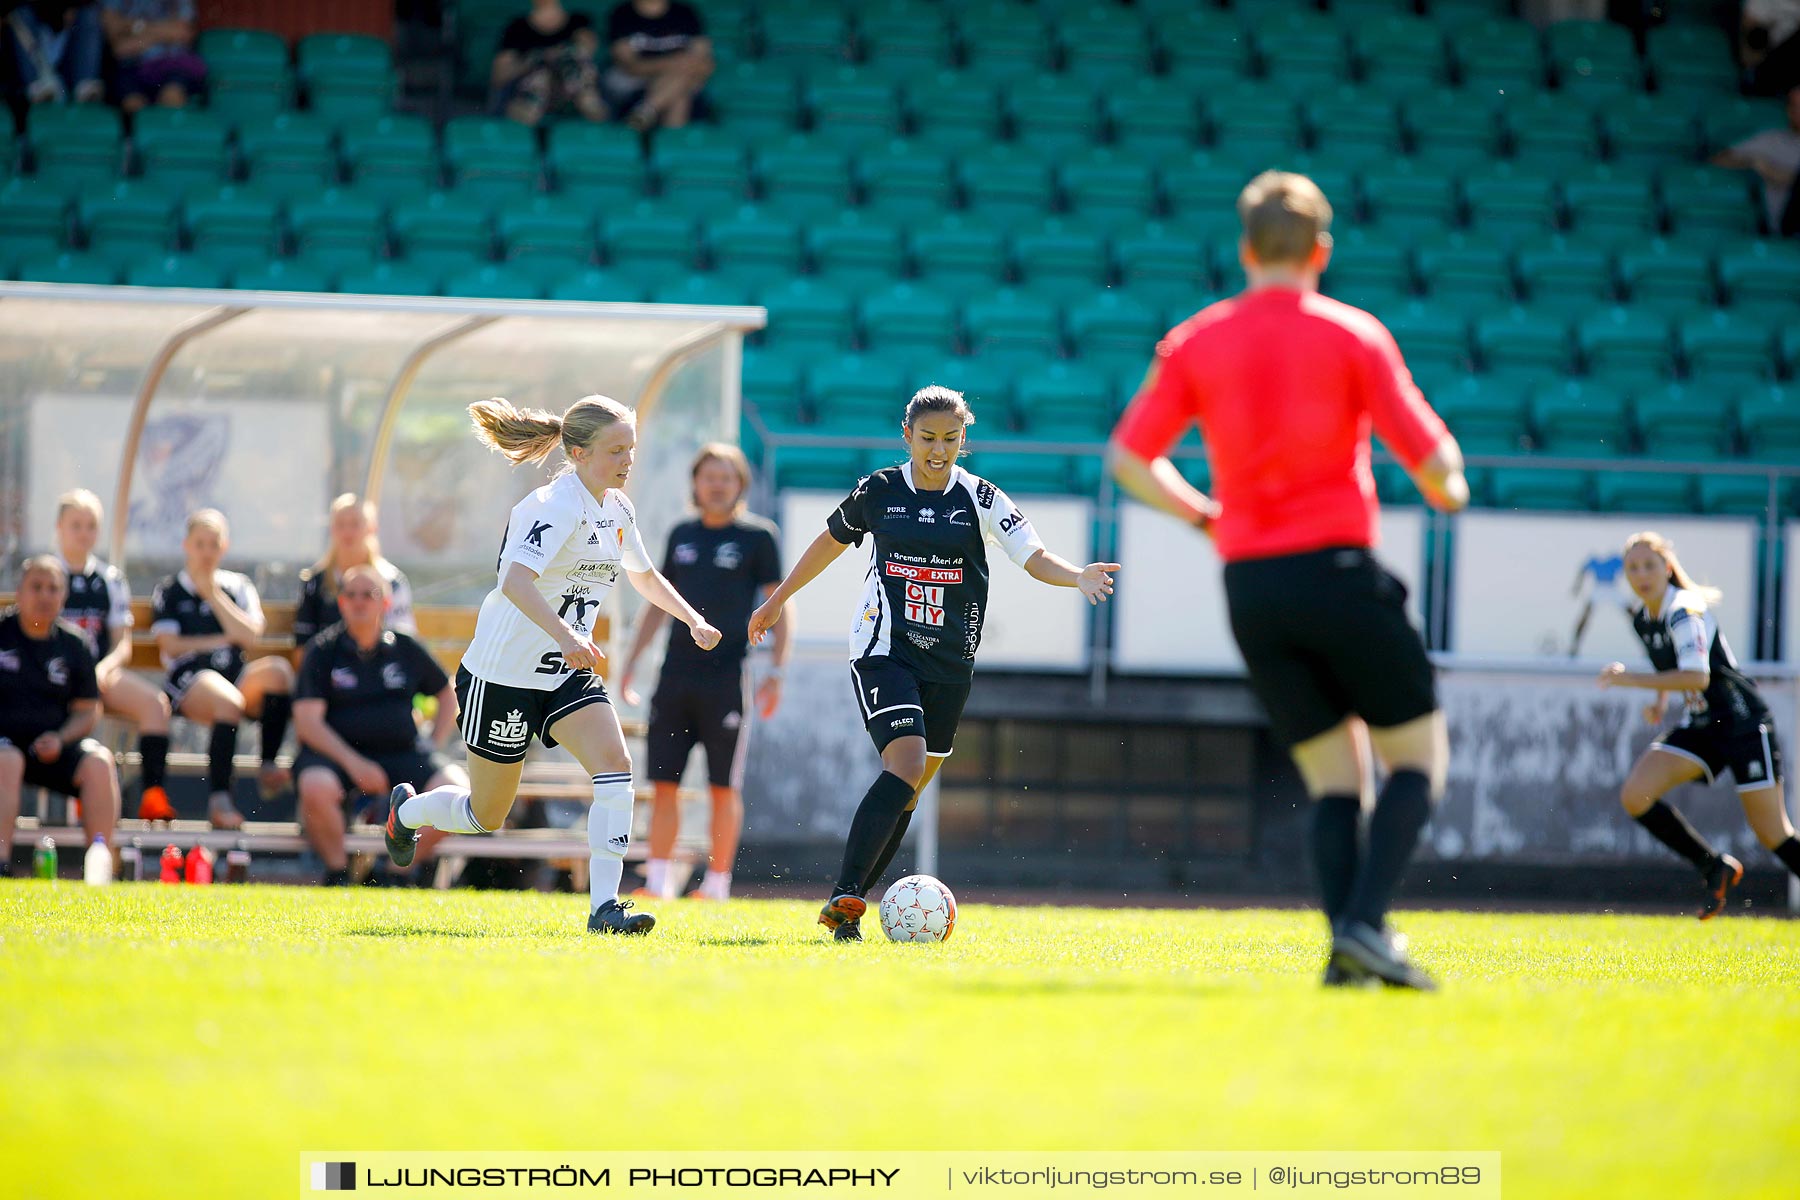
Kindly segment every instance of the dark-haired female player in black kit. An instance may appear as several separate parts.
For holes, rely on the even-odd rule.
[[[1627,542],[1623,564],[1627,581],[1639,602],[1632,613],[1634,627],[1656,670],[1650,673],[1631,672],[1621,663],[1610,663],[1598,679],[1602,687],[1641,687],[1658,693],[1644,714],[1653,725],[1663,719],[1671,693],[1681,692],[1687,712],[1684,723],[1652,744],[1637,760],[1619,796],[1626,811],[1660,841],[1694,865],[1703,878],[1706,893],[1698,918],[1707,920],[1724,910],[1730,889],[1742,880],[1743,867],[1735,857],[1715,851],[1663,797],[1676,786],[1703,777],[1710,784],[1726,767],[1732,771],[1746,816],[1757,838],[1794,873],[1800,876],[1800,842],[1785,810],[1780,746],[1769,710],[1738,664],[1708,608],[1720,594],[1695,583],[1682,567],[1670,542],[1655,532],[1635,533]]]
[[[866,893],[877,883],[899,846],[919,794],[950,753],[966,699],[988,602],[987,542],[992,541],[1032,577],[1054,586],[1074,587],[1094,605],[1111,595],[1117,563],[1095,563],[1079,568],[1045,549],[1030,523],[998,488],[956,466],[974,418],[961,393],[931,385],[916,393],[907,406],[902,430],[911,460],[864,477],[750,621],[750,641],[757,644],[781,616],[786,602],[850,546],[872,534],[874,541],[865,589],[851,632],[851,677],[862,720],[881,755],[884,771],[867,791],[853,819],[838,880],[818,919],[840,940],[859,940]]]

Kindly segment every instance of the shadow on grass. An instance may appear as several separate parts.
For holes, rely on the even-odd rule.
[[[778,939],[754,934],[735,935],[703,936],[692,939],[694,944],[701,946],[737,948],[753,948],[778,944]]]
[[[410,924],[359,927],[343,930],[345,936],[382,938],[405,937],[431,937],[486,938],[510,936],[505,934],[496,934],[490,931],[458,928],[431,927]]]

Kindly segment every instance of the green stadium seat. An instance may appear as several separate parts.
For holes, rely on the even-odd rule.
[[[49,253],[24,260],[17,266],[17,278],[26,281],[50,283],[107,285],[117,284],[119,277],[119,267],[103,257],[79,252]]]
[[[70,204],[60,193],[37,188],[30,179],[14,179],[0,186],[0,258],[40,257],[55,250],[68,240]]]
[[[1557,235],[1523,246],[1517,256],[1517,270],[1525,298],[1537,311],[1571,319],[1618,302],[1611,258],[1606,252],[1582,239]]]
[[[777,431],[791,431],[803,425],[806,417],[801,363],[794,357],[762,348],[750,347],[745,350],[741,375],[741,392],[747,408],[753,409],[762,420]]]
[[[1488,311],[1510,302],[1514,293],[1512,271],[1507,256],[1500,247],[1479,234],[1451,233],[1434,242],[1419,247],[1417,257],[1420,277],[1425,291],[1437,303],[1450,305],[1459,312]]]
[[[1113,249],[1122,288],[1148,305],[1186,302],[1211,292],[1212,282],[1207,249],[1203,243],[1166,225],[1154,222],[1115,239]]]
[[[193,254],[229,265],[275,255],[280,251],[282,230],[279,206],[274,200],[239,185],[227,185],[212,192],[188,197],[184,217]]]
[[[1000,140],[1003,113],[994,81],[974,71],[946,70],[918,78],[905,89],[905,106],[910,115],[918,146],[931,152],[948,153],[983,149]]]
[[[1499,108],[1499,117],[1509,133],[1513,156],[1520,164],[1540,173],[1554,173],[1599,161],[1603,148],[1598,127],[1584,108],[1572,105],[1560,94],[1540,91],[1507,96]]]
[[[605,217],[601,220],[601,233],[612,272],[647,287],[656,280],[672,273],[686,274],[697,266],[699,241],[695,224],[687,218],[667,211],[655,201],[641,201],[636,205]]]
[[[1047,28],[1031,9],[1015,6],[989,7],[961,6],[953,12],[965,63],[970,69],[987,78],[1003,80],[1039,75],[1052,69],[1055,46]]]
[[[534,130],[500,117],[461,116],[448,119],[443,128],[443,157],[459,191],[494,202],[521,200],[537,189],[540,171]]]
[[[1490,472],[1490,484],[1495,506],[1502,508],[1565,511],[1585,511],[1593,506],[1593,476],[1588,472],[1547,469],[1497,468]]]
[[[1072,10],[1061,15],[1056,23],[1055,37],[1060,49],[1065,71],[1070,75],[1088,81],[1121,82],[1146,76],[1154,70],[1153,53],[1154,40],[1133,10],[1114,7],[1109,9]]]
[[[801,227],[793,220],[787,219],[787,210],[778,204],[765,208],[746,206],[707,225],[706,240],[715,272],[736,280],[745,282],[799,274],[801,262]]]
[[[1054,304],[1036,294],[1013,288],[1003,288],[987,296],[971,301],[964,306],[963,323],[971,352],[997,364],[1034,364],[1061,356],[1060,314]]]
[[[1757,241],[1720,253],[1717,262],[1719,276],[1731,304],[1735,307],[1748,309],[1764,305],[1792,305],[1796,292],[1796,280],[1800,280],[1800,246],[1791,242]]]
[[[1431,19],[1393,11],[1391,6],[1383,4],[1379,13],[1354,24],[1350,32],[1350,45],[1361,75],[1371,86],[1392,88],[1400,81],[1426,86],[1444,83],[1448,72],[1444,34],[1440,25]]]
[[[1605,165],[1597,165],[1565,176],[1562,188],[1571,230],[1579,240],[1608,245],[1626,245],[1655,235],[1660,216],[1657,203],[1645,179],[1626,174]]]
[[[1688,315],[1677,324],[1677,335],[1688,373],[1693,376],[1718,377],[1753,380],[1771,380],[1776,366],[1776,357],[1768,330],[1761,326],[1737,320],[1728,311],[1713,310]]]
[[[515,300],[534,300],[543,298],[543,290],[536,281],[527,275],[511,270],[506,264],[483,264],[443,280],[443,288],[445,296]]]
[[[1467,371],[1471,366],[1468,325],[1461,315],[1441,305],[1412,300],[1391,311],[1379,314],[1388,326],[1407,361],[1415,373],[1432,370]]]
[[[1471,227],[1475,232],[1497,243],[1508,243],[1554,233],[1557,226],[1557,199],[1553,178],[1516,164],[1502,163],[1466,178],[1463,185]]]
[[[545,290],[567,276],[571,268],[592,263],[596,249],[595,222],[591,207],[562,196],[535,198],[522,207],[505,207],[498,212],[496,223],[503,258],[512,272],[529,278]]]
[[[1298,152],[1304,145],[1304,132],[1292,94],[1277,86],[1265,83],[1245,85],[1209,96],[1207,106],[1216,151],[1221,157],[1251,160],[1254,155],[1268,154],[1273,157]]]
[[[184,192],[202,188],[215,188],[225,181],[230,165],[230,154],[227,144],[229,128],[218,116],[196,107],[175,108],[149,107],[136,114],[133,137],[140,172],[167,190]]]
[[[847,148],[894,138],[902,134],[904,110],[893,83],[855,67],[840,67],[825,76],[810,80],[805,89],[805,100],[812,117],[814,138]]]
[[[1386,237],[1405,229],[1408,241],[1449,231],[1458,222],[1459,202],[1454,178],[1440,172],[1421,170],[1411,159],[1398,158],[1383,167],[1366,171],[1361,177],[1361,191],[1366,211],[1366,224],[1380,228]]]
[[[314,265],[281,259],[270,260],[240,268],[233,274],[232,287],[244,290],[313,293],[331,291],[332,277],[330,273]]]
[[[1058,168],[1058,175],[1070,212],[1070,218],[1095,231],[1119,231],[1137,228],[1152,218],[1157,202],[1157,180],[1149,164],[1120,149],[1106,147],[1092,149],[1079,156],[1064,160]]]
[[[898,360],[883,356],[846,354],[815,363],[805,373],[805,387],[821,431],[879,434],[891,428],[913,390],[909,374]]]
[[[975,210],[982,219],[1009,224],[1017,220],[1033,218],[1051,209],[1055,193],[1051,155],[1041,155],[1027,147],[1000,144],[981,155],[966,158],[960,163],[959,178],[970,209]]]
[[[857,42],[863,58],[872,66],[881,69],[900,69],[914,75],[950,65],[954,52],[955,40],[940,6],[928,3],[907,5],[886,4],[859,12],[857,16]]]
[[[436,137],[429,123],[420,117],[391,113],[346,125],[341,136],[344,163],[357,188],[367,194],[409,197],[432,191],[440,183]]]
[[[1783,128],[1786,123],[1782,102],[1774,99],[1731,96],[1709,103],[1700,113],[1704,155],[1710,156],[1762,131]]]
[[[1065,77],[1048,76],[1014,80],[1004,91],[1004,100],[1016,139],[1041,157],[1077,153],[1099,141],[1104,128],[1097,102],[1082,80]]]
[[[1738,411],[1746,449],[1752,458],[1793,461],[1800,456],[1800,395],[1793,389],[1779,385],[1768,385],[1740,397]]]
[[[67,186],[78,186],[83,181],[110,181],[118,175],[121,163],[120,120],[117,110],[98,104],[42,104],[31,107],[25,136],[35,163],[35,172],[41,179],[58,178]]]
[[[1324,278],[1327,289],[1333,294],[1374,290],[1403,294],[1412,292],[1413,270],[1411,256],[1405,246],[1385,239],[1361,236],[1362,231],[1353,229],[1345,233],[1342,244],[1335,248]]]
[[[1632,308],[1618,306],[1590,316],[1577,325],[1577,340],[1589,374],[1613,381],[1662,381],[1673,375],[1673,358],[1668,322],[1661,315]]]
[[[1694,106],[1687,97],[1643,95],[1639,94],[1604,108],[1598,114],[1604,126],[1611,157],[1616,162],[1660,167],[1665,164],[1692,161],[1697,155],[1700,141]]]
[[[780,136],[798,127],[800,109],[798,92],[793,77],[762,62],[735,61],[721,64],[706,86],[706,95],[722,124],[750,136]]]
[[[276,34],[256,30],[220,28],[202,31],[195,46],[208,65],[208,107],[238,126],[247,121],[265,119],[290,108],[292,100],[292,79],[286,43]]]
[[[637,280],[616,275],[597,267],[586,267],[563,276],[548,289],[546,299],[562,301],[605,302],[636,302],[644,298],[645,292],[643,285]]]
[[[957,347],[958,325],[955,305],[936,288],[921,287],[911,282],[899,281],[861,297],[859,309],[864,342],[875,352],[887,355],[938,357],[954,353]]]
[[[1652,239],[1619,256],[1620,277],[1634,306],[1651,311],[1683,314],[1710,307],[1716,302],[1716,294],[1711,261],[1705,254],[1678,242]]]
[[[1546,371],[1568,373],[1572,366],[1568,328],[1563,322],[1522,307],[1514,308],[1478,319],[1475,323],[1475,345],[1489,371],[1541,374]]]
[[[1542,52],[1537,31],[1522,20],[1491,18],[1458,25],[1448,31],[1451,56],[1456,63],[1464,86],[1473,91],[1526,91],[1544,87],[1545,75]]]
[[[742,279],[710,273],[695,273],[658,282],[650,290],[649,298],[652,303],[716,306],[736,306],[747,305],[753,302],[753,290],[748,282]]]
[[[1695,480],[1699,511],[1710,514],[1765,518],[1769,505],[1769,485],[1767,477],[1734,476],[1702,476]],[[1776,488],[1776,509],[1781,510],[1783,497],[1791,491],[1785,484]]]
[[[1103,92],[1103,103],[1118,151],[1129,161],[1148,162],[1155,159],[1181,156],[1192,152],[1200,144],[1202,129],[1199,109],[1193,92],[1162,77],[1141,77],[1121,82]]]
[[[789,350],[844,351],[851,347],[855,331],[852,295],[824,281],[805,277],[793,277],[762,293],[758,302],[768,310],[768,326],[763,335],[765,345]]]
[[[1089,298],[1105,289],[1110,269],[1107,244],[1096,233],[1090,232],[1081,220],[1054,217],[1019,228],[1011,239],[1012,250],[1022,288],[1063,303]]]
[[[820,6],[799,4],[777,5],[764,4],[757,25],[764,56],[771,59],[809,61],[843,58],[849,50],[851,37],[842,12],[822,10]]]
[[[1677,459],[1713,459],[1730,456],[1735,446],[1735,397],[1744,388],[1736,379],[1719,386],[1708,380],[1696,379],[1686,383],[1636,389],[1634,405],[1637,425],[1646,455]]]
[[[734,208],[746,202],[752,195],[745,148],[728,133],[705,126],[694,125],[662,132],[653,145],[651,160],[666,203],[682,200],[688,212],[703,212],[709,207]]]
[[[1623,92],[1642,87],[1642,73],[1632,36],[1622,25],[1603,20],[1563,20],[1550,25],[1545,32],[1547,57],[1562,87],[1567,90],[1598,82],[1614,85]]]
[[[1252,42],[1248,32],[1232,13],[1215,8],[1184,3],[1155,14],[1151,27],[1167,60],[1170,73],[1178,77],[1220,79],[1229,80],[1249,73],[1253,60]]]
[[[1015,387],[1015,401],[1020,427],[1029,434],[1048,440],[1105,440],[1111,429],[1116,408],[1110,380],[1104,374],[1081,365],[1063,362],[1051,362],[1021,374]]]
[[[391,108],[395,86],[391,50],[385,41],[365,35],[322,33],[301,38],[297,48],[298,75],[307,90],[311,112],[348,130],[350,123],[376,119]]]
[[[1737,79],[1733,64],[1734,50],[1731,39],[1722,29],[1706,26],[1672,24],[1648,29],[1646,36],[1646,61],[1660,93],[1707,93],[1726,96],[1737,88]]]
[[[929,223],[953,206],[955,179],[951,161],[942,151],[905,140],[895,140],[857,157],[856,172],[863,194],[864,215],[908,223]]]
[[[849,158],[843,151],[802,136],[759,149],[754,156],[754,172],[759,182],[763,203],[798,221],[826,219],[850,205],[854,188]]]
[[[338,278],[337,291],[348,294],[408,296],[429,296],[438,294],[441,289],[440,277],[434,269],[409,262],[393,261],[378,261],[360,269],[347,270]]]
[[[901,232],[894,224],[857,210],[846,210],[834,222],[808,225],[805,231],[806,246],[818,275],[842,286],[852,288],[880,288],[904,274],[905,256]]]
[[[479,199],[466,197],[459,192],[435,192],[394,212],[392,220],[399,255],[416,268],[431,270],[440,280],[447,275],[464,273],[492,259],[493,231],[489,210]]]
[[[374,201],[336,189],[330,189],[289,205],[288,220],[297,253],[318,270],[334,274],[350,268],[360,269],[383,254],[386,238],[381,210]]]
[[[1617,388],[1601,382],[1569,379],[1537,389],[1532,396],[1531,409],[1539,449],[1555,455],[1596,457],[1626,454],[1632,445],[1630,398]]]
[[[775,457],[775,481],[778,488],[824,490],[841,497],[853,487],[859,478],[880,466],[892,464],[893,455],[882,457],[863,450],[831,447],[784,447]]]
[[[1334,160],[1384,165],[1394,160],[1403,150],[1402,129],[1393,99],[1377,90],[1355,85],[1345,85],[1319,93],[1308,100],[1306,106],[1313,142],[1321,153],[1329,152]]]
[[[1066,309],[1065,320],[1072,349],[1081,358],[1134,357],[1142,363],[1149,363],[1158,341],[1167,330],[1157,310],[1129,293],[1116,289],[1109,289]]]
[[[1241,162],[1202,151],[1186,158],[1165,163],[1159,171],[1163,193],[1175,224],[1191,235],[1201,226],[1216,227],[1223,223],[1236,227],[1235,206],[1239,194],[1255,173]]]
[[[599,207],[611,207],[632,202],[648,193],[648,172],[637,133],[616,124],[597,125],[574,121],[555,124],[549,129],[546,159],[559,194]]]
[[[1067,494],[1075,487],[1070,459],[1065,455],[1031,453],[1008,449],[1009,443],[1022,440],[988,428],[972,436],[970,443],[969,469],[994,483],[1010,496]]]
[[[215,289],[225,286],[225,273],[218,264],[197,256],[172,254],[145,259],[141,257],[127,265],[122,282],[131,286],[172,288]]]
[[[239,150],[249,178],[256,187],[275,197],[307,196],[337,183],[338,163],[329,126],[308,114],[282,112],[257,121],[246,121],[238,127]]]
[[[125,181],[82,202],[77,208],[89,251],[123,266],[134,260],[166,253],[174,247],[179,229],[176,198],[153,186],[145,186],[139,181]]]
[[[1707,166],[1693,166],[1682,168],[1667,168],[1662,172],[1660,190],[1665,218],[1673,235],[1699,234],[1709,239],[1754,237],[1758,230],[1761,205],[1750,193],[1748,173]]]
[[[1432,165],[1432,170],[1420,173],[1441,173],[1447,169],[1484,168],[1500,155],[1500,127],[1490,93],[1444,89],[1413,94],[1402,102],[1402,121],[1416,159]]]
[[[1000,427],[1003,423],[1002,415],[1011,409],[1015,372],[975,357],[949,357],[921,365],[915,376],[920,386],[936,384],[961,392],[977,415],[987,414],[991,427]]]
[[[1467,453],[1517,453],[1527,438],[1527,385],[1515,379],[1465,375],[1457,378],[1454,384],[1433,388],[1428,397]]]
[[[1414,298],[1409,292],[1375,283],[1348,286],[1331,282],[1328,275],[1324,291],[1334,299],[1382,318],[1400,310],[1413,302]]]
[[[1005,279],[1007,257],[1002,232],[990,222],[977,218],[975,214],[951,213],[933,224],[913,229],[911,247],[918,276],[933,285],[973,290],[994,286]]]
[[[1790,376],[1800,376],[1800,319],[1784,322],[1777,335],[1778,345],[1777,354]]]
[[[1691,511],[1695,505],[1693,480],[1687,476],[1644,472],[1600,472],[1595,480],[1595,493],[1598,506],[1602,511],[1654,514],[1682,514]]]
[[[207,60],[209,70],[214,72],[228,67],[249,66],[271,69],[286,66],[288,62],[288,46],[278,34],[252,29],[218,28],[202,31],[196,43],[196,51]]]

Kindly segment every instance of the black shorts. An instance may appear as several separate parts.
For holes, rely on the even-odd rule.
[[[387,776],[390,788],[401,783],[411,784],[418,791],[426,790],[430,779],[447,764],[447,758],[432,752],[412,750],[398,753],[365,755],[378,765]],[[320,767],[331,771],[338,779],[345,792],[345,802],[353,801],[359,793],[359,789],[346,771],[333,760],[309,748],[302,748],[296,756],[293,766],[293,776],[297,783],[303,772],[309,768]]]
[[[713,787],[740,788],[743,770],[741,750],[747,743],[743,733],[747,708],[743,673],[716,673],[706,676],[669,677],[661,680],[651,702],[647,738],[648,779],[658,782],[679,782],[695,744],[705,748],[709,781]]]
[[[1783,767],[1779,739],[1767,718],[1754,723],[1720,722],[1681,726],[1656,741],[1653,746],[1692,760],[1702,768],[1708,785],[1714,782],[1727,767],[1736,779],[1738,792],[1760,790],[1783,779]]]
[[[1375,728],[1393,727],[1437,710],[1434,673],[1421,637],[1405,615],[1406,588],[1366,548],[1334,548],[1308,553],[1227,563],[1224,581],[1233,633],[1247,666],[1252,687],[1268,713],[1275,737],[1289,747],[1328,731],[1353,713]]]
[[[592,704],[610,704],[601,678],[586,670],[573,672],[554,690],[547,691],[490,683],[472,676],[465,667],[458,667],[455,683],[460,713],[459,722],[465,746],[470,752],[499,763],[522,762],[532,735],[549,748],[558,744],[548,731],[556,722],[572,712]]]
[[[80,788],[74,779],[85,757],[103,750],[99,742],[86,737],[72,746],[66,746],[55,762],[45,764],[34,757],[29,748],[33,737],[15,738],[0,733],[0,746],[14,745],[23,755],[25,760],[23,779],[24,786],[36,786],[70,797],[78,797]]]
[[[853,687],[865,726],[879,752],[901,736],[924,736],[928,756],[941,758],[951,755],[958,726],[971,689],[970,681],[943,682],[920,679],[887,656],[870,656],[850,663]]]
[[[170,700],[172,708],[178,710],[195,678],[204,671],[210,670],[222,676],[226,681],[235,685],[242,673],[246,661],[241,654],[220,654],[216,652],[188,656],[177,661],[171,668],[162,686]]]

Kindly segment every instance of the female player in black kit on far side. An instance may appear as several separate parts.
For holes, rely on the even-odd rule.
[[[910,461],[866,476],[828,519],[827,526],[750,620],[750,641],[757,644],[781,616],[786,602],[850,546],[873,534],[874,544],[864,592],[851,632],[851,675],[861,718],[881,755],[884,770],[867,791],[852,821],[839,878],[818,919],[840,940],[859,940],[866,893],[877,883],[900,845],[919,794],[949,755],[970,688],[973,664],[988,603],[987,541],[992,541],[1033,578],[1055,586],[1076,588],[1093,605],[1111,596],[1116,562],[1075,566],[1044,548],[1032,526],[1000,489],[956,466],[974,417],[960,392],[932,385],[917,391],[906,407],[902,430]]]
[[[1621,663],[1608,664],[1599,677],[1601,687],[1640,687],[1657,693],[1644,714],[1653,725],[1663,720],[1671,693],[1682,692],[1687,712],[1684,724],[1653,742],[1638,759],[1621,790],[1621,803],[1634,820],[1701,872],[1706,894],[1698,915],[1702,921],[1717,915],[1725,908],[1730,888],[1741,882],[1743,867],[1735,857],[1715,851],[1663,797],[1680,784],[1704,777],[1709,784],[1727,767],[1732,771],[1747,819],[1760,842],[1800,876],[1800,843],[1785,811],[1781,751],[1771,715],[1751,681],[1742,673],[1708,606],[1719,599],[1717,590],[1696,585],[1680,564],[1672,543],[1656,532],[1634,533],[1625,545],[1625,577],[1638,601],[1632,612],[1634,631],[1644,644],[1655,671],[1631,672]]]

